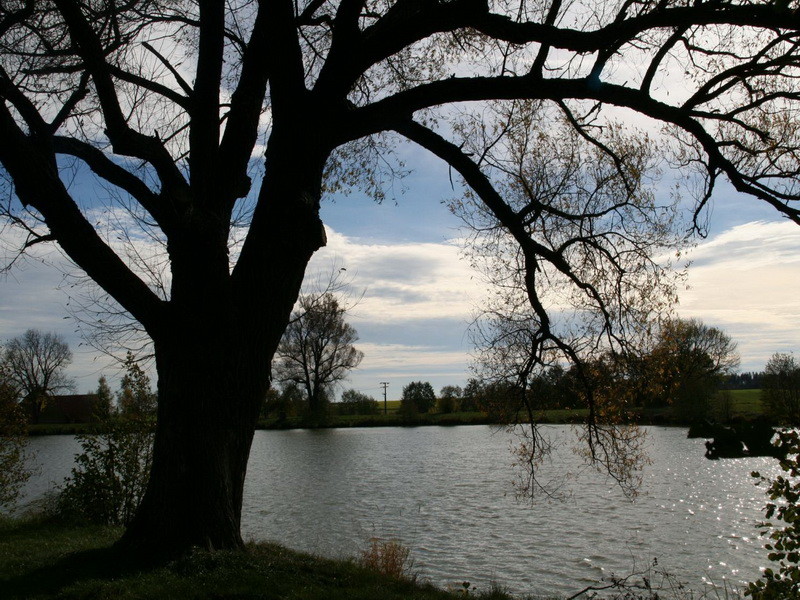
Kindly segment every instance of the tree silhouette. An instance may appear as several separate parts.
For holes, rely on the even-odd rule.
[[[72,360],[72,353],[62,337],[54,333],[43,333],[34,329],[29,329],[22,335],[7,342],[4,351],[4,359],[8,368],[9,378],[22,397],[23,404],[28,411],[33,422],[37,423],[51,396],[59,392],[74,389],[74,382],[66,376],[65,370]]]
[[[578,204],[561,204],[536,193],[523,203],[505,193],[525,186],[504,181],[502,157],[488,158],[496,140],[515,140],[517,106],[546,129],[557,118],[614,164],[628,203],[644,175],[612,138],[606,107],[623,120],[635,115],[663,126],[671,137],[658,148],[698,184],[697,209],[705,206],[720,176],[797,223],[797,88],[800,17],[791,4],[741,1],[689,2],[675,0],[543,2],[380,0],[132,0],[124,3],[87,0],[21,0],[0,6],[0,151],[5,219],[23,232],[19,250],[52,241],[152,339],[158,380],[158,417],[152,472],[147,492],[121,543],[128,550],[180,552],[194,545],[212,548],[241,547],[240,522],[244,478],[254,426],[270,381],[270,364],[290,318],[310,256],[327,242],[319,211],[323,192],[356,185],[380,199],[394,171],[384,169],[398,135],[446,162],[472,190],[473,198],[505,231],[524,274],[518,281],[536,317],[533,344],[559,345],[545,302],[549,272],[560,274],[584,293],[586,314],[599,310],[601,331],[611,336],[617,324],[587,265],[609,249],[592,243],[596,223],[621,233],[638,220],[623,223],[612,209],[604,222]],[[551,247],[528,224],[549,215],[577,225],[570,237]],[[96,178],[98,194],[85,196],[72,176],[77,171]],[[535,146],[537,122],[529,117],[530,140]],[[617,286],[622,300],[636,296],[630,288]],[[142,251],[141,240],[152,240],[158,250]]]
[[[417,413],[427,413],[436,404],[436,397],[433,388],[429,382],[414,381],[408,384],[402,389],[401,404],[401,410],[413,415]]]
[[[346,377],[349,371],[358,366],[364,355],[352,345],[358,338],[356,330],[344,320],[345,309],[341,306],[334,295],[329,293],[305,295],[300,298],[298,310],[287,327],[277,351],[276,378],[282,382],[294,382],[304,390],[309,404],[309,415],[314,423],[324,421],[327,400],[333,386]]]
[[[720,386],[724,376],[733,372],[739,366],[739,356],[736,350],[736,345],[725,332],[694,319],[672,319],[663,323],[659,331],[657,344],[648,358],[650,385],[656,388],[655,394],[662,405],[669,403],[682,418],[697,422],[708,416],[711,399]]]

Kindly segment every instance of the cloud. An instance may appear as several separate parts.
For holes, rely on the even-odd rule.
[[[721,327],[738,342],[744,370],[762,369],[770,355],[777,351],[800,350],[800,227],[788,221],[757,221],[736,226],[707,241],[700,244],[687,255],[693,262],[689,270],[688,289],[681,294],[678,311],[682,316],[699,318],[708,324]]]
[[[485,293],[485,287],[468,264],[460,256],[460,250],[454,243],[447,241],[440,243],[380,243],[350,237],[328,228],[328,246],[314,257],[310,270],[312,280],[335,264],[346,268],[353,288],[364,290],[364,296],[352,313],[360,319],[381,323],[422,318],[461,318],[467,321]]]
[[[46,244],[40,244],[30,248],[26,257],[16,264],[12,271],[0,280],[0,344],[20,335],[30,328],[56,333],[65,339],[73,353],[73,361],[68,370],[68,375],[76,380],[78,391],[84,392],[96,389],[98,376],[104,373],[114,382],[119,369],[110,359],[84,344],[77,330],[75,322],[69,317],[70,283],[65,277],[65,273],[72,270],[70,263],[53,247]],[[4,248],[10,249],[16,236],[21,239],[21,232],[7,228],[3,233]]]
[[[365,354],[364,360],[345,385],[376,395],[378,381],[391,381],[389,398],[398,398],[403,385],[415,380],[428,380],[437,388],[447,384],[463,384],[468,377],[469,347],[466,331],[473,314],[488,292],[485,285],[460,254],[459,246],[453,241],[416,243],[412,241],[379,241],[351,236],[328,228],[328,246],[315,256],[309,270],[309,281],[319,274],[324,279],[333,268],[345,267],[352,288],[365,296],[346,317],[362,335],[357,345]],[[722,328],[739,343],[743,370],[760,370],[775,351],[800,351],[800,228],[790,222],[756,221],[735,226],[696,246],[688,257],[694,261],[689,270],[688,289],[682,293],[678,313]],[[31,326],[65,335],[76,356],[69,375],[77,377],[80,391],[92,390],[101,371],[112,377],[116,371],[105,358],[82,346],[73,321],[65,319],[70,290],[65,288],[63,272],[71,269],[67,261],[56,251],[41,245],[33,247],[31,256],[0,283],[0,342],[20,334]],[[10,242],[8,230],[3,232],[4,242]]]

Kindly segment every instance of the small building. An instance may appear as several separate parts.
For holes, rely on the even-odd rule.
[[[77,394],[73,395],[57,395],[49,398],[37,422],[44,424],[59,424],[88,423],[96,420],[95,412],[99,397],[95,394]]]

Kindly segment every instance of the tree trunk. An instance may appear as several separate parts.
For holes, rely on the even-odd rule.
[[[199,350],[188,344],[179,344],[179,348],[168,350],[157,348],[159,405],[152,471],[145,496],[139,509],[120,542],[121,548],[136,555],[158,559],[179,555],[192,547],[211,549],[239,548],[243,545],[240,529],[244,482],[251,443],[260,405],[268,387],[268,362],[257,372],[235,364],[245,349],[228,345],[207,344]]]
[[[292,152],[275,150],[272,141],[268,153],[276,155],[268,167],[248,236],[233,273],[229,272],[227,220],[196,212],[182,235],[173,234],[168,245],[173,276],[169,318],[158,331],[150,332],[155,344],[158,379],[158,419],[151,475],[142,504],[120,542],[121,549],[151,558],[156,551],[163,557],[175,556],[195,547],[211,549],[238,548],[243,545],[240,530],[244,480],[255,425],[269,386],[271,362],[300,290],[306,266],[313,253],[325,243],[324,229],[318,215],[324,155],[317,161],[302,160],[299,147]],[[299,144],[292,135],[290,149]]]

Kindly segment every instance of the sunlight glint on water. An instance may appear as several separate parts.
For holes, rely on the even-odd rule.
[[[580,473],[570,483],[572,498],[562,502],[542,500],[532,505],[515,500],[508,434],[485,427],[428,428],[257,432],[247,483],[243,530],[247,537],[276,540],[296,548],[327,555],[354,556],[371,536],[399,539],[411,548],[417,571],[437,584],[444,585],[468,580],[485,588],[493,581],[519,593],[572,593],[603,576],[624,575],[657,561],[660,567],[699,588],[704,581],[737,583],[755,578],[766,557],[756,527],[765,498],[750,476],[751,470],[778,471],[771,459],[705,460],[703,440],[686,440],[686,429],[649,428],[649,447],[654,463],[647,470],[641,496],[632,504],[606,479],[586,470],[569,448],[561,448],[544,474],[548,478],[563,472]],[[551,436],[571,437],[568,427],[551,427]]]

